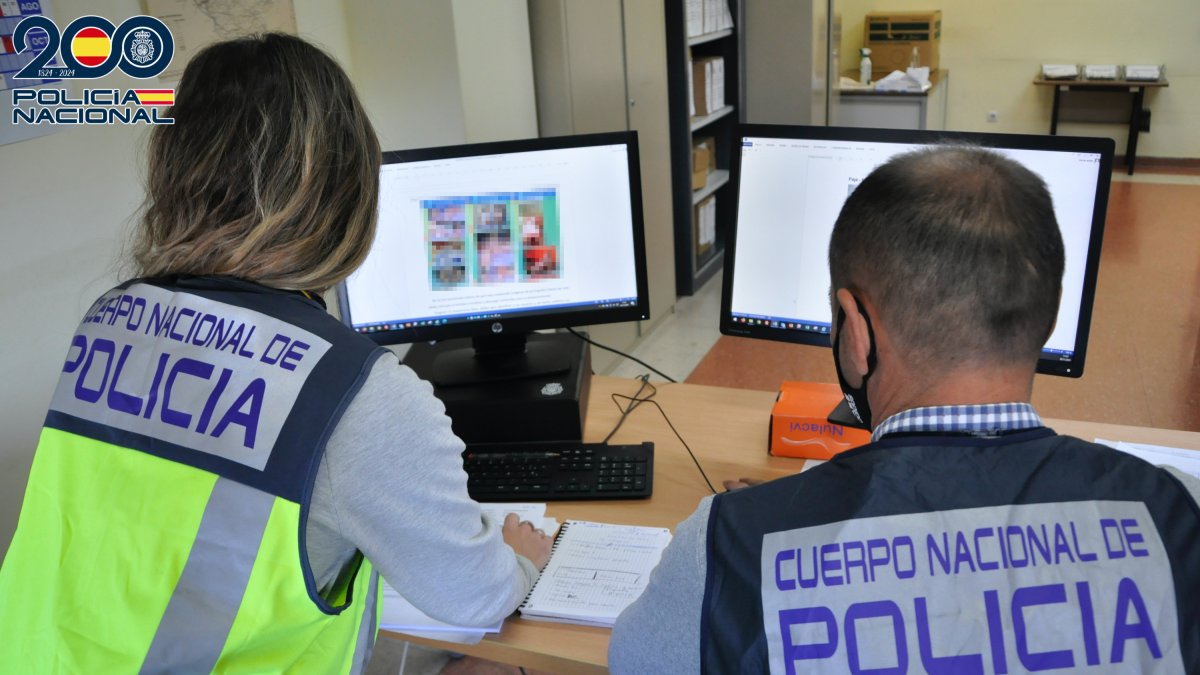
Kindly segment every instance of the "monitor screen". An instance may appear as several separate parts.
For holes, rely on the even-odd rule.
[[[346,325],[382,344],[440,340],[447,338],[505,336],[543,329],[647,319],[648,309],[638,149],[635,131],[385,152],[381,166],[377,231],[367,259],[340,288],[341,315]]]
[[[1061,302],[1055,329],[1043,349],[1038,372],[1077,377],[1083,373],[1111,170],[1113,143],[1110,139],[919,131],[746,125],[741,128],[740,152],[734,154],[732,180],[736,182],[736,219],[727,254],[722,301],[721,330],[725,334],[830,346],[831,315],[828,247],[833,226],[848,195],[873,169],[895,154],[942,142],[964,142],[990,148],[1023,164],[1046,181],[1067,253]]]

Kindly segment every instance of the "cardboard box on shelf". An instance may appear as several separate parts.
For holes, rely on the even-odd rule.
[[[941,10],[927,10],[908,12],[872,12],[867,14],[864,21],[864,46],[871,49],[872,74],[875,79],[897,70],[904,72],[911,64],[913,49],[917,50],[920,67],[930,67],[930,72],[937,71],[940,62]]]
[[[715,168],[715,139],[711,137],[693,138],[692,167],[692,190],[698,190],[704,187],[708,177]]]
[[[711,152],[707,146],[703,144],[698,144],[693,146],[692,157],[692,187],[693,191],[702,189],[706,184],[709,173],[708,166],[708,159],[711,154]]]

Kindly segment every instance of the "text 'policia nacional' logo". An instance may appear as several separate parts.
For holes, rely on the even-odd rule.
[[[75,19],[60,32],[54,21],[40,14],[21,20],[11,38],[16,53],[31,51],[33,60],[13,76],[14,80],[93,79],[105,76],[117,69],[128,76],[140,79],[156,77],[168,67],[174,54],[174,41],[169,29],[158,18],[142,15],[131,17],[117,26],[101,16],[86,16]],[[85,125],[106,124],[172,124],[173,120],[160,112],[174,103],[174,89],[84,89],[74,96],[66,89],[44,88],[14,88],[12,92],[13,113],[11,119],[13,124]],[[56,56],[61,59],[61,65],[53,65]]]

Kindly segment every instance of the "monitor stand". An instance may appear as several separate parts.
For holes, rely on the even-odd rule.
[[[444,404],[455,434],[468,443],[562,440],[581,440],[591,376],[590,349],[586,343],[570,333],[534,334],[527,335],[525,356],[514,362],[490,361],[495,355],[478,357],[470,339],[447,340],[436,343],[414,343],[403,361],[422,378],[432,382],[435,394]],[[469,357],[483,362],[471,365],[482,377],[472,380],[453,377],[460,365],[444,365],[443,360],[452,364]],[[449,368],[451,377],[439,380],[443,366]],[[553,354],[546,368],[547,354]],[[560,369],[560,356],[566,367]]]
[[[470,346],[449,346],[439,350],[433,361],[429,379],[436,386],[454,386],[480,384],[505,380],[525,379],[563,373],[571,368],[572,345],[550,340],[529,340],[526,333],[473,337]],[[571,335],[570,341],[579,341]]]
[[[843,397],[840,403],[831,411],[827,417],[829,422],[847,427],[867,430],[872,431],[856,418],[850,410],[848,402]]]

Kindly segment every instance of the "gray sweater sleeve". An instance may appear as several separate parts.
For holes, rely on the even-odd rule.
[[[700,646],[701,614],[705,587],[707,527],[712,497],[705,497],[691,516],[677,527],[673,538],[651,576],[649,584],[644,593],[619,616],[613,630],[608,653],[609,668],[613,674],[672,673],[696,673],[700,671]]]
[[[1186,473],[1172,466],[1162,466],[1162,468],[1179,480],[1192,497],[1193,501],[1200,505],[1200,479]]]
[[[480,506],[468,496],[461,456],[464,445],[453,433],[442,403],[433,396],[431,387],[389,353],[378,360],[331,435],[314,484],[307,530],[307,549],[319,589],[325,590],[337,579],[358,549],[396,590],[430,617],[458,625],[491,625],[516,610],[538,576],[533,564],[504,544],[499,523],[483,517]]]

